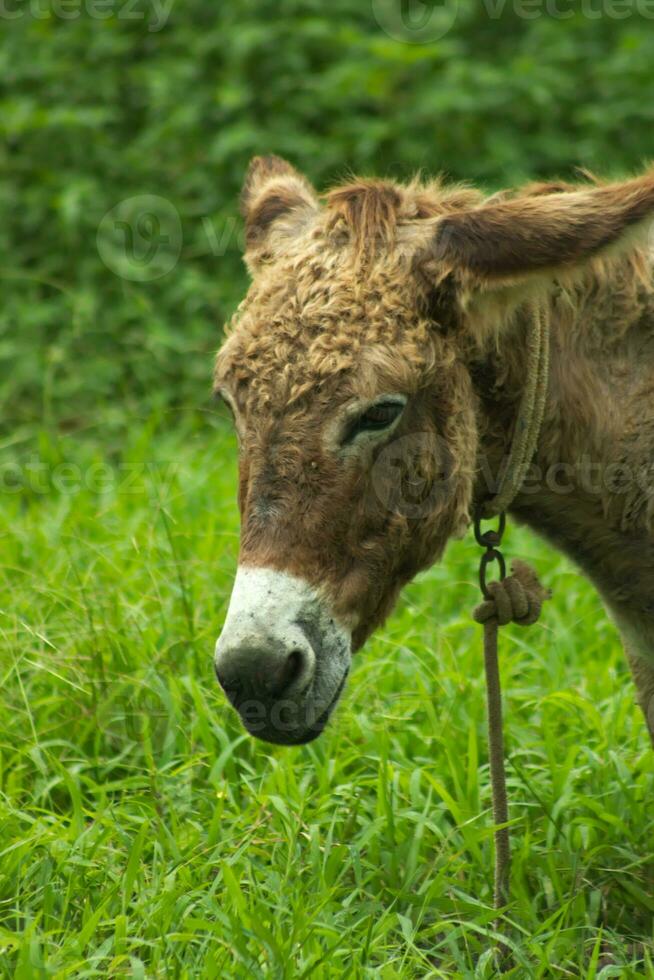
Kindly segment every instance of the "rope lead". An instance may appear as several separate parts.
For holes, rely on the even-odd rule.
[[[498,659],[498,628],[510,622],[525,626],[535,623],[539,617],[543,601],[552,594],[542,587],[533,569],[525,563],[516,560],[512,564],[510,576],[506,577],[504,557],[499,549],[506,524],[505,514],[520,490],[537,447],[545,407],[549,370],[549,329],[541,309],[534,305],[531,331],[527,347],[527,379],[510,449],[508,462],[496,494],[480,506],[473,528],[478,544],[486,549],[481,559],[479,576],[483,602],[474,610],[473,619],[484,626],[484,661],[486,685],[489,756],[493,811],[495,855],[494,882],[494,907],[499,912],[509,902],[510,860],[509,817],[504,758],[501,688]],[[487,565],[498,562],[500,579],[486,584]],[[481,520],[499,516],[499,526],[496,530],[481,531]],[[503,958],[508,956],[508,946],[502,942],[498,948]],[[494,925],[497,932],[503,931],[499,916]]]
[[[498,632],[500,626],[512,622],[525,626],[535,623],[539,617],[543,602],[550,597],[550,592],[542,587],[533,569],[526,563],[516,560],[512,564],[510,576],[485,584],[485,559],[492,555],[494,560],[500,559],[503,571],[503,560],[497,548],[498,542],[488,548],[481,561],[480,577],[485,598],[474,610],[473,619],[484,626],[484,661],[486,688],[489,755],[493,813],[495,853],[494,882],[494,907],[498,911],[507,905],[509,898],[510,860],[509,817],[504,758],[502,703],[498,658]],[[501,932],[502,924],[499,916],[495,924],[496,931]],[[502,942],[501,951],[505,956],[509,950]],[[486,534],[497,536],[497,531]]]

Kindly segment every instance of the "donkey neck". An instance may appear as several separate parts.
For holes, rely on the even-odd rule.
[[[588,284],[572,296],[561,291],[553,295],[550,303],[551,363],[545,415],[530,474],[509,511],[514,518],[532,528],[574,559],[614,604],[615,596],[626,596],[641,608],[654,606],[651,583],[654,572],[654,466],[654,411],[651,400],[654,389],[654,290],[620,267],[612,277]],[[494,482],[506,459],[526,377],[526,318],[517,318],[497,349],[469,366],[477,395],[480,435],[476,503],[493,492]]]

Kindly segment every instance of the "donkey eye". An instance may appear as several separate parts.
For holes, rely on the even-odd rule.
[[[390,427],[400,416],[404,408],[404,403],[397,401],[384,401],[372,406],[354,420],[348,430],[344,441],[348,442],[355,438],[359,433],[382,431]]]
[[[221,388],[214,391],[214,399],[226,408],[233,422],[235,420],[235,413],[233,404],[231,400]]]

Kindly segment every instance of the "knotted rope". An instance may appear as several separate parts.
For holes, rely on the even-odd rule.
[[[507,905],[510,868],[510,851],[508,823],[509,818],[504,763],[501,692],[498,662],[498,628],[511,622],[526,626],[535,623],[539,618],[543,602],[551,595],[540,583],[533,569],[525,563],[516,559],[512,564],[510,576],[500,581],[491,582],[486,588],[486,597],[474,610],[473,619],[484,626],[484,655],[487,701],[489,753],[494,825],[495,861],[494,902],[496,910]]]
[[[474,611],[473,619],[484,626],[484,659],[487,699],[487,717],[495,844],[494,906],[497,911],[507,904],[509,895],[510,861],[509,820],[504,761],[501,690],[498,661],[498,628],[510,622],[525,626],[537,622],[542,604],[551,595],[541,585],[534,571],[525,562],[512,562],[511,575],[506,578],[504,559],[499,549],[505,526],[505,514],[520,490],[537,447],[545,408],[549,370],[549,330],[544,312],[535,304],[532,310],[531,328],[527,343],[527,377],[506,466],[495,494],[480,505],[475,522],[475,535],[478,543],[486,549],[480,564],[480,585],[484,600]],[[494,560],[499,564],[500,580],[486,584],[486,568]],[[498,529],[481,533],[481,520],[498,516],[500,521]],[[501,944],[501,950],[505,956],[508,951],[505,944]],[[500,932],[501,924],[498,918],[495,927]]]

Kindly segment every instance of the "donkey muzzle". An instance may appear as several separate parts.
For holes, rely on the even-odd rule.
[[[215,669],[219,683],[249,732],[266,741],[281,744],[302,744],[318,736],[325,726],[345,684],[350,662],[350,636],[331,616],[327,602],[302,579],[273,569],[242,567],[238,570],[224,627],[216,646]]]

